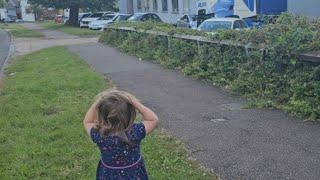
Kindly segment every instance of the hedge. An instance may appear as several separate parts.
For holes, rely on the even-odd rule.
[[[271,24],[259,29],[239,31],[235,30],[221,31],[209,38],[220,41],[227,40],[231,40],[243,44],[250,44],[254,46],[265,47],[265,53],[258,49],[251,49],[248,54],[243,47],[238,47],[221,44],[215,44],[202,42],[199,47],[195,41],[193,41],[176,38],[136,32],[122,31],[115,29],[107,29],[100,38],[100,42],[116,47],[131,55],[135,55],[143,59],[152,60],[169,68],[179,69],[183,74],[195,77],[230,90],[247,98],[249,107],[279,108],[305,120],[320,121],[320,65],[299,61],[298,54],[307,51],[320,49],[320,20],[311,21],[304,17],[298,17],[288,14],[283,14],[278,19],[275,24]],[[160,30],[171,34],[180,33],[198,35],[202,33],[191,30],[183,30],[167,25],[162,25],[151,23],[127,23],[115,25],[120,26],[133,27],[141,30]]]

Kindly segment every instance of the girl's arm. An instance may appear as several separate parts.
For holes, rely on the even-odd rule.
[[[94,103],[89,109],[87,112],[83,121],[85,130],[86,130],[89,135],[90,135],[90,131],[91,129],[95,124],[95,120],[96,122],[97,118],[96,103]]]
[[[156,127],[158,123],[159,120],[157,116],[152,110],[145,106],[141,103],[135,97],[134,99],[133,97],[132,102],[136,109],[140,112],[143,117],[143,123],[145,127],[146,133],[148,134],[152,132]]]

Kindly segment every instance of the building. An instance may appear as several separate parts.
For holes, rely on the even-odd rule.
[[[196,14],[197,12],[197,0],[120,0],[119,3],[119,9],[121,13],[129,13],[129,14],[141,12],[153,12],[159,15],[162,20],[168,23],[176,23],[178,18],[179,18],[184,14]]]
[[[119,9],[121,13],[126,13],[131,14],[139,12],[153,12],[159,15],[162,20],[168,23],[176,23],[177,19],[184,14],[198,14],[198,10],[205,9],[205,14],[214,13],[218,17],[224,17],[225,13],[228,15],[232,14],[237,15],[242,18],[250,17],[260,15],[279,14],[282,12],[287,11],[294,14],[307,16],[311,18],[315,18],[320,17],[320,0],[278,0],[280,1],[274,0],[119,0]]]
[[[20,0],[20,6],[21,14],[21,18],[23,21],[34,22],[35,20],[35,14],[33,12],[30,3],[29,5],[27,0]]]
[[[288,0],[288,12],[298,15],[309,16],[307,17],[314,18],[319,18],[320,16],[320,9],[319,11],[320,5],[320,1],[318,0]]]
[[[4,8],[5,9],[1,11],[1,18],[9,17],[12,19],[19,19],[25,21],[35,21],[35,16],[33,12],[32,14],[32,9],[30,5],[27,0],[9,0],[6,4]]]

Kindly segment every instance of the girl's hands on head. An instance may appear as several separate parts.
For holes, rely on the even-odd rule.
[[[148,134],[153,131],[154,128],[155,130],[157,123],[158,125],[158,118],[156,114],[150,109],[142,104],[135,96],[129,93],[125,92],[124,92],[126,96],[132,104],[138,111],[142,116],[143,118],[143,123],[145,127],[146,131],[147,135]]]

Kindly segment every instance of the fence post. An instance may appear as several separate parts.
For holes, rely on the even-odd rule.
[[[198,38],[197,40],[197,44],[198,52],[198,56],[200,53],[200,43]]]

